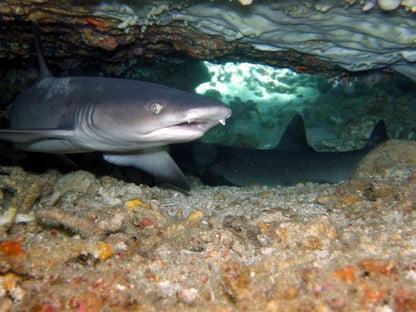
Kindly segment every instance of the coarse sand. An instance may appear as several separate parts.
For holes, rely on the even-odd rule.
[[[99,177],[84,171],[75,171],[65,175],[52,171],[37,175],[15,167],[0,167],[0,311],[384,311],[416,311],[416,142],[390,140],[372,151],[363,159],[351,179],[334,185],[306,183],[291,187],[250,186],[245,188],[231,187],[206,187],[191,177],[192,189],[187,195],[178,191],[123,182],[107,176]]]

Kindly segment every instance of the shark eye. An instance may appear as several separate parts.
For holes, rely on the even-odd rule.
[[[153,114],[157,115],[161,113],[163,109],[164,108],[162,104],[155,102],[157,103],[152,103],[150,106],[150,110]]]

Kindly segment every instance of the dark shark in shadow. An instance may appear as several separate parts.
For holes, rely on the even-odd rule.
[[[223,146],[203,143],[191,143],[186,147],[192,149],[193,159],[188,160],[188,169],[189,173],[196,175],[207,185],[224,185],[247,186],[252,184],[289,186],[307,182],[326,183],[336,183],[346,179],[355,169],[362,157],[379,144],[387,140],[387,136],[384,121],[379,121],[374,128],[369,140],[364,148],[357,150],[341,152],[318,152],[309,145],[306,138],[304,122],[301,115],[296,115],[291,121],[285,131],[277,147],[269,150],[263,150]]]

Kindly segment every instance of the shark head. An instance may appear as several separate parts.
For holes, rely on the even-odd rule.
[[[218,124],[225,125],[226,120],[231,114],[231,109],[225,105],[213,99],[156,84],[146,82],[118,80],[124,84],[112,87],[112,94],[117,93],[116,102],[112,100],[115,96],[108,96],[102,91],[90,118],[86,118],[91,120],[89,127],[93,126],[96,132],[116,140],[128,141],[140,148],[160,146],[191,141],[202,137],[206,131]],[[132,95],[136,90],[140,90],[136,95]],[[110,128],[112,133],[107,133]]]

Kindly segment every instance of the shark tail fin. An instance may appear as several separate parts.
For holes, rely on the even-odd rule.
[[[379,120],[373,129],[368,142],[367,143],[365,147],[365,149],[371,149],[384,142],[388,139],[387,133],[384,121],[383,120]]]
[[[43,55],[41,42],[39,32],[39,25],[37,21],[38,20],[32,20],[32,30],[34,35],[34,39],[37,53],[39,66],[39,78],[42,79],[48,77],[52,77],[52,75],[47,67],[45,60]]]

